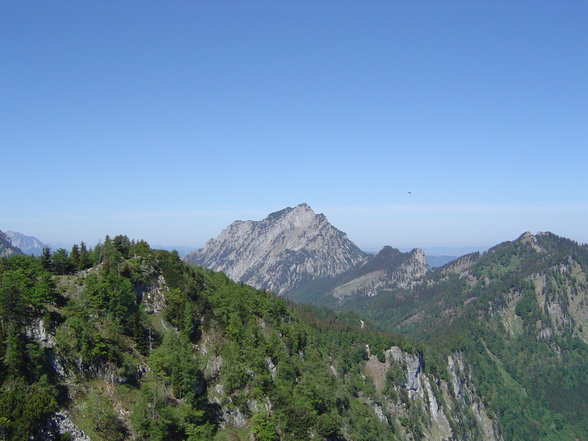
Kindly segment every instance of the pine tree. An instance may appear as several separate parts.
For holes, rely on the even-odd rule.
[[[53,267],[52,257],[51,253],[51,249],[48,247],[44,247],[42,253],[41,258],[40,256],[42,266],[48,271],[52,271]]]
[[[92,262],[90,257],[90,253],[88,251],[84,242],[83,241],[80,243],[79,256],[79,265],[78,269],[83,270],[91,267],[92,266]]]
[[[70,252],[69,257],[69,263],[72,269],[75,270],[79,270],[83,268],[80,268],[80,252],[79,248],[77,244],[74,244]]]
[[[57,274],[63,275],[71,273],[71,267],[69,257],[67,252],[64,248],[59,248],[53,255],[53,263],[54,269]]]

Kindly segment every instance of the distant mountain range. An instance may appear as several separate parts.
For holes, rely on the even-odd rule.
[[[545,325],[551,335],[567,329],[588,345],[588,311],[588,299],[579,300],[577,296],[584,297],[588,294],[584,265],[588,264],[588,247],[547,232],[534,235],[527,231],[515,240],[502,243],[483,253],[472,253],[461,257],[441,267],[432,270],[410,287],[398,287],[371,298],[357,298],[347,306],[352,309],[369,311],[373,318],[389,327],[393,327],[400,331],[430,335],[435,333],[434,324],[446,328],[448,321],[457,321],[468,309],[468,304],[484,299],[492,303],[492,315],[509,303],[515,304],[523,295],[523,291],[532,289],[540,309],[551,323]],[[504,323],[508,329],[512,324]],[[503,314],[510,315],[512,311]]]

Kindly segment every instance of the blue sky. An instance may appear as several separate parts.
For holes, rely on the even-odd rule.
[[[270,212],[306,201],[364,249],[378,249],[386,243],[401,248],[484,248],[526,232],[549,231],[588,243],[588,80],[588,4],[584,1],[274,1],[71,1],[0,2],[0,143],[4,189],[0,194],[0,229],[20,231],[50,242],[98,241],[103,235],[123,233],[152,243],[200,246],[234,219],[260,219]]]

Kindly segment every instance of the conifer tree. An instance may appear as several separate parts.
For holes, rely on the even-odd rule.
[[[47,270],[51,271],[53,268],[53,264],[52,260],[51,251],[49,247],[44,247],[41,255],[40,258],[42,266]]]
[[[87,249],[86,244],[82,241],[80,244],[79,255],[80,253],[79,262],[79,269],[82,270],[86,269],[91,267],[93,263],[90,254]]]
[[[76,244],[74,244],[70,252],[69,257],[69,261],[70,265],[73,270],[80,270],[80,255],[79,246]]]
[[[53,255],[53,263],[54,269],[56,273],[62,275],[71,273],[71,267],[69,257],[67,252],[64,248],[59,248]]]

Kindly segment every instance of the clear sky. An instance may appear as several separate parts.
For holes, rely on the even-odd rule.
[[[345,1],[149,1],[0,1],[0,152],[3,188],[0,194],[0,229],[19,231],[47,242],[96,242],[106,234],[124,234],[153,243],[200,246],[234,219],[260,219],[270,212],[305,201],[363,248],[375,250],[386,244],[398,247],[486,247],[527,232],[548,231],[588,243],[588,3],[584,1]]]

